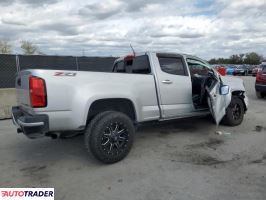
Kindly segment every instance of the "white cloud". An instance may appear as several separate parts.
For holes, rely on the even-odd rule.
[[[194,54],[206,58],[228,56],[234,53],[243,53],[251,51],[255,51],[265,56],[266,44],[266,0],[216,0],[192,0],[188,1],[182,0],[137,0],[133,1],[119,0],[86,1],[78,0],[43,0],[39,1],[27,0],[0,1],[1,10],[0,17],[0,39],[9,39],[15,47],[16,53],[19,53],[19,40],[29,40],[38,45],[42,52],[49,54],[74,55],[81,55],[84,50],[87,55],[112,55],[117,56],[130,52],[129,44],[132,43],[136,51],[156,50],[184,52]]]

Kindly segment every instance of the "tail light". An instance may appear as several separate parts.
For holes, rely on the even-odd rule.
[[[45,81],[41,78],[33,76],[30,76],[29,81],[30,96],[31,106],[34,108],[46,107],[47,105],[47,101],[46,90]]]

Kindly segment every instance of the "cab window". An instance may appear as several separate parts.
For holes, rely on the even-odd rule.
[[[184,65],[182,59],[183,58],[175,57],[164,57],[158,56],[159,61],[161,69],[164,72],[175,75],[180,75],[184,76],[186,75]]]

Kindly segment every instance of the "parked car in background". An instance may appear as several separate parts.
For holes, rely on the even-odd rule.
[[[228,66],[227,66],[226,70],[226,74],[229,75],[233,75],[236,67],[232,65]]]
[[[260,66],[257,66],[253,68],[252,71],[252,76],[256,77],[254,76],[256,76],[258,71],[260,68]]]
[[[247,66],[247,69],[248,75],[252,75],[252,72],[255,67],[254,65],[251,65]]]
[[[220,75],[225,76],[226,74],[226,67],[223,66],[223,65],[219,65],[214,68]]]
[[[256,94],[258,98],[262,98],[266,97],[266,65],[261,65],[257,72],[255,85],[256,93]]]
[[[246,69],[245,69],[241,66],[237,66],[239,67],[236,67],[233,73],[233,75],[245,75],[246,73]]]
[[[241,75],[246,76],[252,74],[252,68],[253,70],[252,66],[248,65],[241,65],[236,68],[235,69],[233,75]]]

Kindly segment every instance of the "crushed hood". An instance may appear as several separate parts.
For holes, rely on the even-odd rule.
[[[231,89],[231,91],[237,91],[235,90],[245,91],[245,89],[244,84],[242,79],[234,77],[226,76],[221,76],[221,78],[223,82],[224,85],[228,85]]]

